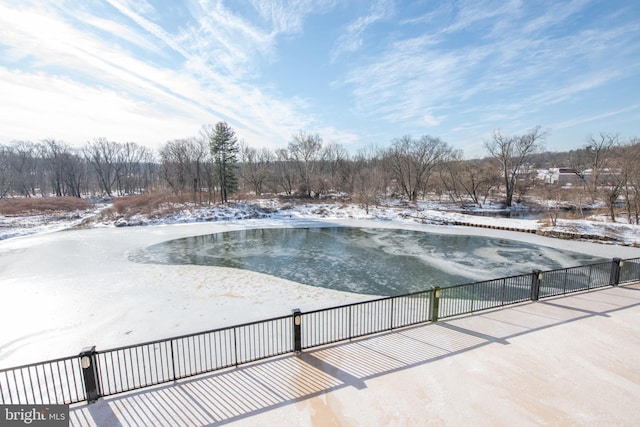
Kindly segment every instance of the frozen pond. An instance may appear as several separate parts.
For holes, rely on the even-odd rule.
[[[547,270],[603,261],[604,258],[508,239],[469,235],[454,235],[430,233],[412,230],[350,227],[309,227],[305,228],[279,228],[249,229],[175,239],[150,246],[130,254],[130,260],[143,263],[193,265],[227,267],[258,272],[309,285],[341,291],[375,295],[399,295],[438,286],[442,287],[512,275],[528,273],[535,269]]]
[[[0,368],[72,355],[89,345],[104,349],[186,334],[284,315],[296,307],[304,312],[370,299],[372,294],[343,292],[322,287],[331,284],[337,288],[375,293],[369,286],[375,279],[386,278],[384,294],[398,293],[439,283],[446,273],[453,273],[456,280],[468,282],[541,268],[566,267],[599,259],[640,257],[640,248],[553,239],[533,234],[476,228],[426,225],[396,221],[344,219],[314,220],[271,219],[140,227],[79,229],[48,233],[0,241]],[[213,247],[199,247],[197,255],[222,259],[220,250],[225,249],[230,267],[195,264],[186,257],[168,261],[169,247],[179,248],[193,258],[196,253],[183,247],[198,240],[191,236],[202,236],[202,242],[214,242]],[[240,262],[261,262],[268,274],[250,270]],[[355,265],[360,273],[344,276]],[[284,279],[286,271],[294,280]]]

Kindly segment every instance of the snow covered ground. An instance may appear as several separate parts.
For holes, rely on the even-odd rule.
[[[522,229],[542,229],[538,221],[473,216],[442,211],[428,205],[371,208],[368,213],[356,204],[316,204],[290,205],[271,200],[257,202],[210,208],[186,209],[178,214],[163,218],[138,217],[103,220],[99,211],[77,213],[55,217],[0,218],[0,307],[0,368],[76,354],[85,346],[94,345],[101,349],[153,340],[287,314],[294,308],[309,310],[372,298],[368,296],[317,288],[253,272],[217,267],[136,264],[127,258],[131,252],[162,241],[188,236],[259,227],[291,227],[322,223],[372,227],[391,227],[443,233],[469,234],[503,237],[609,258],[628,258],[640,256],[640,249],[632,246],[640,241],[638,226],[581,221],[572,222],[570,226],[582,234],[612,234],[621,244],[607,244],[549,238],[527,233],[448,225],[454,222]]]

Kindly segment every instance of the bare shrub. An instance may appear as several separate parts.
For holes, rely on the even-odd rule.
[[[0,213],[4,215],[33,215],[50,212],[64,212],[80,210],[85,210],[91,207],[91,203],[85,200],[75,197],[47,197],[45,198],[18,198],[4,199],[0,200]]]
[[[168,214],[176,212],[182,209],[184,205],[190,202],[189,195],[178,195],[158,193],[145,193],[147,194],[120,197],[113,200],[113,210],[118,214],[126,217],[130,217],[134,215],[151,215]]]
[[[538,219],[538,221],[537,221],[543,228],[554,227],[557,225],[557,222],[551,218],[549,217],[545,217]]]

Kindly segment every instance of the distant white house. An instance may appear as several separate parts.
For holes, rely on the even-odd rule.
[[[582,181],[581,175],[585,180],[589,180],[593,170],[588,169],[578,174],[574,168],[562,167],[559,168],[550,168],[546,170],[538,170],[538,179],[548,184],[556,184],[561,186],[570,185],[574,185]]]

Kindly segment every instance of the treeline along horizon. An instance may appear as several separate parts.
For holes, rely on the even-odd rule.
[[[521,135],[506,135],[497,131],[484,144],[486,157],[479,159],[463,159],[463,153],[438,138],[427,135],[417,138],[406,136],[394,139],[387,148],[370,148],[351,153],[338,144],[325,144],[320,135],[301,131],[292,136],[286,147],[276,149],[254,148],[238,141],[233,130],[225,122],[203,127],[199,136],[167,141],[157,151],[133,142],[120,143],[99,137],[77,148],[51,138],[39,142],[15,141],[0,145],[0,199],[21,197],[68,196],[83,198],[115,197],[155,192],[170,193],[197,203],[225,203],[227,194],[239,193],[256,195],[277,194],[311,199],[335,194],[367,206],[375,205],[381,197],[398,197],[412,202],[428,197],[481,206],[488,201],[501,201],[508,207],[533,193],[541,200],[577,205],[600,204],[608,208],[612,218],[621,208],[631,222],[638,223],[640,208],[640,140],[636,137],[625,140],[615,133],[589,136],[583,146],[568,152],[544,152],[544,142],[548,131],[537,126]],[[571,175],[571,190],[540,175],[539,169],[562,168]]]

